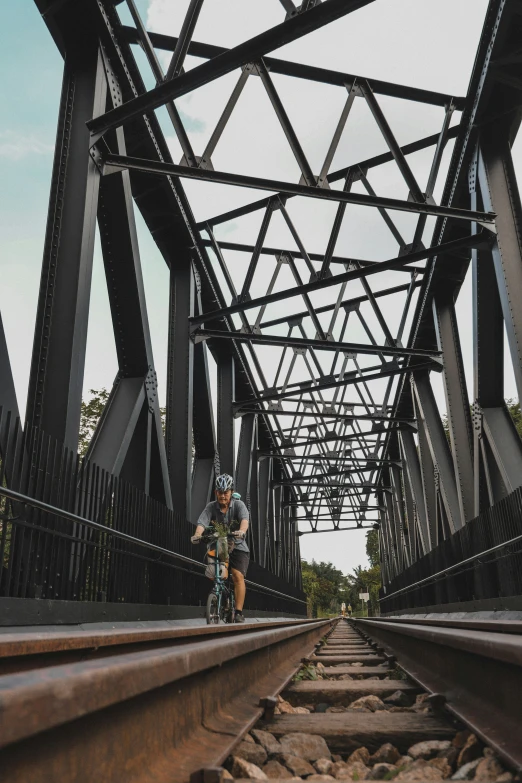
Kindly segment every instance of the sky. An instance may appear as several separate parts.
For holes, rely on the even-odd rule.
[[[62,61],[32,0],[19,0],[15,3],[0,3],[0,99],[4,114],[0,130],[0,305],[20,407],[24,411],[36,310],[62,71]],[[366,7],[325,28],[279,50],[274,56],[460,96],[465,95],[487,4],[486,0],[379,0]],[[251,77],[213,157],[214,168],[291,181],[299,180],[299,171],[258,77]],[[273,74],[274,81],[314,172],[318,172],[347,94],[342,89],[295,80]],[[205,0],[193,39],[230,47],[282,21],[284,12],[278,0]],[[84,391],[111,386],[117,367],[103,266],[97,238],[95,252]],[[152,341],[162,400],[165,396],[168,289],[167,268],[136,209],[136,217]],[[238,75],[234,72],[176,102],[196,153],[201,155]],[[397,246],[376,211],[354,206],[342,228],[337,253],[381,261],[396,254]],[[332,166],[333,170],[384,151],[384,142],[363,100],[356,100]],[[363,531],[306,535],[301,538],[302,556],[329,561],[345,572],[366,561]],[[379,96],[380,104],[401,144],[440,131],[443,109]],[[205,219],[267,194],[187,180],[183,182],[197,220]],[[324,252],[334,212],[333,205],[297,198],[287,208],[308,250]],[[149,30],[177,35],[189,0],[138,0],[137,6]],[[456,304],[468,387],[472,394],[471,279],[469,273]],[[217,227],[217,238],[238,242],[253,242],[261,217],[259,213]],[[377,193],[406,199],[405,185],[391,163],[373,171],[370,179]],[[277,246],[289,246],[288,230],[279,214],[273,220],[267,240]],[[430,163],[429,151],[417,153],[408,159],[419,182],[425,182]],[[237,252],[226,257],[238,289],[242,283],[248,262]],[[176,163],[182,153],[163,108],[157,112]],[[253,295],[263,294],[272,269],[269,258],[253,279]],[[303,309],[301,300],[269,307],[266,319],[286,315],[288,306]],[[392,327],[399,319],[396,302],[383,299],[383,312]],[[403,272],[381,275],[377,289],[406,281]],[[412,229],[412,216],[395,212],[394,218],[405,238]],[[440,411],[446,410],[441,378],[431,373]],[[155,85],[141,50],[135,53],[149,88]],[[506,363],[506,397],[516,397],[509,359]],[[522,145],[516,141],[513,151],[517,171],[522,169]],[[332,299],[320,292],[311,299],[316,307]],[[282,270],[279,287],[292,286],[288,270]],[[266,366],[274,365],[274,349],[267,349],[263,357]],[[350,339],[363,341],[362,328],[354,324]],[[449,143],[440,173],[446,171],[452,147]],[[118,8],[125,23],[131,23],[124,3]],[[429,242],[434,221],[429,218],[424,238]],[[189,56],[185,67],[190,68],[201,62]],[[370,312],[366,316],[372,328],[379,329]],[[358,296],[360,285],[355,283],[348,293]],[[440,199],[443,175],[434,194]],[[167,54],[159,53],[165,69],[168,63]],[[215,385],[215,368],[211,364],[211,375]]]

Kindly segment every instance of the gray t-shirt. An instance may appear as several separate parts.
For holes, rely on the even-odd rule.
[[[200,516],[196,524],[208,528],[213,520],[222,523],[232,526],[232,523],[237,522],[237,530],[240,523],[243,519],[249,520],[249,513],[245,504],[240,500],[236,499],[232,499],[226,514],[223,514],[217,501],[213,501],[207,504]],[[239,551],[250,552],[245,539],[239,539],[235,544],[234,548]]]

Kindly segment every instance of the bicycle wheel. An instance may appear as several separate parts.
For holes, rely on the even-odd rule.
[[[211,592],[208,597],[207,601],[206,612],[206,620],[207,624],[220,624],[220,603],[217,595],[213,592]]]

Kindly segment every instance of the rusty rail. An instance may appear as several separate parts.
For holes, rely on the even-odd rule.
[[[506,627],[506,621],[502,622],[469,619],[432,621],[428,618],[373,618],[354,620],[356,627],[373,642],[373,646],[385,654],[395,656],[400,666],[424,689],[440,695],[441,708],[446,710],[466,724],[504,759],[509,766],[522,770],[522,700],[522,638],[520,622]]]
[[[10,634],[0,638],[0,766],[5,783],[47,783],[51,780],[79,783],[100,779],[106,783],[185,782],[201,769],[221,765],[243,733],[259,719],[273,699],[293,676],[303,657],[311,654],[320,638],[332,628],[333,620],[277,622],[230,628],[196,628],[110,631],[45,634]]]

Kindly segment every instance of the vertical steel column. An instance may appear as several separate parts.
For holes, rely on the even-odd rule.
[[[235,477],[235,486],[246,504],[249,500],[249,496],[252,467],[253,451],[255,428],[255,415],[249,412],[242,417]]]
[[[403,563],[403,568],[407,568],[411,563],[411,558],[409,532],[405,515],[405,500],[402,482],[401,469],[395,464],[389,464],[388,470],[393,502],[394,515],[396,519],[397,527],[397,542],[401,551],[401,556]],[[390,460],[400,461],[400,448],[397,433],[391,436],[389,451],[388,452]]]
[[[190,254],[187,248],[172,265],[170,275],[169,330],[167,378],[166,448],[172,493],[176,498],[176,510],[187,519],[191,519],[192,430],[193,416],[193,374],[194,346],[189,333],[189,319],[194,313],[194,278]]]
[[[286,505],[288,487],[282,485],[281,490],[280,525],[279,538],[279,561],[280,565],[279,570],[279,576],[287,581],[287,544],[288,522],[288,509]]]
[[[390,580],[394,578],[399,571],[396,548],[394,543],[393,526],[393,519],[389,514],[389,506],[385,501],[385,492],[378,492],[381,520],[381,526],[387,559],[389,575]]]
[[[206,344],[202,342],[194,345],[193,409],[194,463],[192,477],[191,510],[192,522],[196,522],[202,510],[212,497],[216,451],[214,416],[211,397]]]
[[[481,134],[479,146],[478,167],[477,173],[484,209],[496,213],[496,240],[493,246],[493,258],[497,282],[519,399],[522,399],[522,309],[520,305],[522,294],[522,210],[516,177],[514,170],[508,135],[508,128],[496,123]]]
[[[223,355],[218,357],[217,368],[217,442],[219,458],[220,473],[234,474],[235,458],[234,419],[232,405],[235,394],[234,360],[231,355]]]
[[[474,437],[474,515],[477,516],[484,510],[495,502],[491,479],[490,470],[498,473],[495,463],[489,466],[487,458],[489,451],[483,430],[482,413],[484,409],[502,408],[504,404],[503,392],[504,384],[504,330],[502,310],[497,285],[494,264],[490,248],[473,249],[472,258],[473,290],[473,329],[474,385],[473,425]],[[472,209],[479,203],[479,196],[474,188],[472,194]]]
[[[303,589],[302,582],[302,572],[300,554],[300,541],[299,524],[297,520],[298,512],[297,507],[292,507],[292,516],[294,517],[295,553],[295,574],[294,583],[297,588],[301,590]]]
[[[420,555],[423,555],[432,549],[426,505],[423,488],[423,483],[419,458],[412,431],[406,430],[399,432],[399,436],[403,458],[402,461],[405,480],[409,485],[415,505],[416,520],[418,525],[418,539],[420,542],[421,550]]]
[[[260,538],[259,505],[259,466],[257,456],[258,440],[258,423],[256,418],[254,424],[254,431],[252,449],[252,456],[250,480],[249,501],[250,523],[249,546],[251,550],[251,556],[256,562],[260,563],[260,551],[259,542]]]
[[[500,315],[502,311],[519,398],[522,398],[522,315],[520,305],[522,297],[522,208],[509,145],[508,129],[497,122],[481,134],[475,165],[479,193],[484,209],[496,212],[496,234],[491,253],[496,283],[489,291],[486,284],[493,285],[491,270],[487,268],[487,255],[476,252],[474,265],[476,397],[475,416],[477,430],[475,507],[478,513],[486,502],[490,505],[522,484],[522,445],[504,401],[502,351],[503,333]],[[486,335],[488,322],[492,324],[491,334]],[[494,370],[496,378],[485,379],[485,373],[492,377]],[[486,344],[479,344],[481,335]],[[471,197],[476,204],[477,193]]]
[[[419,542],[417,518],[413,496],[409,480],[404,468],[404,461],[402,461],[402,472],[406,527],[408,538],[408,544],[410,556],[410,564],[419,558]]]
[[[280,576],[282,567],[282,545],[281,538],[282,516],[282,493],[283,487],[279,484],[275,484],[273,491],[273,529],[274,533],[273,537],[274,547],[274,563],[273,570],[276,575]]]
[[[433,463],[439,469],[441,494],[449,524],[452,533],[462,526],[456,485],[451,454],[430,382],[428,372],[423,371],[414,375],[414,383],[413,387],[416,400],[416,407],[420,415],[418,421],[419,431],[423,427]]]
[[[403,571],[406,566],[401,523],[401,520],[398,515],[398,511],[394,503],[393,493],[389,491],[384,491],[383,497],[388,523],[388,528],[395,558],[396,565],[399,572]],[[382,474],[388,485],[391,485],[391,473],[388,467]]]
[[[430,451],[425,428],[422,421],[422,416],[414,395],[412,395],[415,409],[415,414],[417,421],[420,425],[418,428],[418,449],[423,491],[424,503],[429,531],[430,548],[434,548],[438,543],[438,532],[436,522],[437,517],[436,496],[434,478],[435,468]],[[411,382],[413,392],[413,376]]]
[[[241,495],[243,501],[250,510],[252,505],[250,494],[255,426],[255,414],[246,414],[242,418],[235,477],[235,488]],[[252,529],[252,523],[249,527],[248,540],[250,549],[252,549],[252,543],[254,536]]]
[[[474,484],[473,443],[470,410],[461,352],[458,328],[453,300],[439,293],[433,300],[433,312],[438,348],[443,352],[444,360],[443,376],[452,452],[461,519],[462,525],[474,517]]]
[[[89,448],[89,457],[95,464],[111,473],[121,476],[156,499],[172,508],[172,501],[158,399],[157,381],[154,364],[129,173],[123,170],[102,178],[99,191],[98,221],[119,369],[110,397]],[[108,143],[121,154],[126,154],[124,131],[120,128],[109,136]],[[121,103],[117,80],[106,60],[111,86],[112,105]]]
[[[266,567],[266,545],[268,525],[269,503],[271,476],[271,466],[272,460],[267,457],[259,461],[258,488],[259,499],[258,510],[258,538],[259,564]]]
[[[390,475],[394,505],[394,510],[397,520],[398,532],[400,537],[398,542],[401,548],[403,563],[403,568],[407,568],[411,563],[411,559],[409,533],[405,518],[404,507],[404,498],[401,477],[401,471],[396,465],[390,465]]]
[[[85,122],[105,112],[107,83],[97,37],[92,30],[85,29],[80,40],[69,46],[66,55],[45,243],[28,394],[27,419],[28,426],[38,426],[73,450],[77,450],[87,334],[95,228],[100,174],[89,153],[90,135]]]

